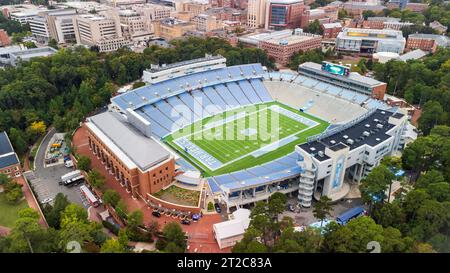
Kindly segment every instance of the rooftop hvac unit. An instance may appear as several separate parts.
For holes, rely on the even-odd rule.
[[[375,123],[376,122],[380,121],[378,119],[374,119]]]
[[[324,152],[323,151],[319,151],[318,154],[321,158],[322,157],[324,156]]]
[[[240,75],[243,76],[245,74],[242,72],[240,72]]]
[[[371,135],[370,134],[368,131],[364,131],[363,134],[363,135],[367,137]]]
[[[380,142],[378,141],[382,140],[380,138],[376,138],[376,141]]]
[[[313,147],[310,148],[311,151],[315,151],[316,149]]]
[[[228,76],[230,79],[232,77],[230,73],[229,72]]]
[[[344,139],[348,139],[348,135],[344,135],[343,137]]]
[[[335,140],[331,140],[330,143],[334,145],[335,143],[336,145],[336,141]]]
[[[376,127],[380,129],[383,128],[383,124],[377,124]]]
[[[381,114],[385,115],[383,114],[387,113],[385,111],[381,111]]]
[[[144,96],[141,97],[143,101],[147,101],[147,98]]]
[[[347,144],[351,145],[355,142],[351,139],[347,139],[346,143],[347,141]]]
[[[365,127],[368,128],[370,127],[370,124],[365,124]]]
[[[254,74],[256,74],[256,71],[254,70],[251,72]]]

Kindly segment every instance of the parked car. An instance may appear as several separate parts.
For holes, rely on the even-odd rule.
[[[157,211],[154,211],[153,210],[152,215],[159,218],[160,216],[161,218],[161,214]]]
[[[287,209],[292,212],[295,212],[295,209],[294,205],[290,204],[288,204]]]
[[[46,204],[52,202],[53,200],[53,198],[47,198],[43,200],[42,203],[42,204]]]
[[[219,204],[217,203],[215,203],[214,206],[217,213],[221,213],[221,208]]]
[[[187,219],[183,219],[182,221],[181,219],[181,224],[186,225],[190,225],[191,222]]]

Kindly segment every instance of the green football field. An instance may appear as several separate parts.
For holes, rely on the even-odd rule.
[[[183,129],[165,138],[165,142],[175,149],[189,161],[202,169],[205,175],[217,175],[255,166],[275,159],[294,151],[295,145],[305,142],[307,137],[321,133],[328,127],[328,123],[315,117],[299,111],[277,102],[263,104],[253,105],[226,112],[198,121]]]

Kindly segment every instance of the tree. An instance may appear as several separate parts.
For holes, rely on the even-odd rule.
[[[398,203],[394,202],[395,203],[386,203],[382,205],[374,207],[373,216],[375,221],[379,224],[386,228],[386,227],[390,227],[401,228],[406,221],[406,216],[401,207]]]
[[[93,169],[88,172],[88,180],[91,186],[98,189],[103,189],[104,186],[106,182],[106,180],[102,174],[96,169]]]
[[[170,251],[178,251],[182,253],[186,251],[185,250],[187,245],[185,234],[179,224],[175,222],[171,222],[164,226],[163,231],[163,236],[165,244],[162,245],[163,249],[164,250],[169,252]]]
[[[444,112],[443,108],[438,101],[429,101],[423,106],[423,111],[418,121],[419,125],[419,129],[423,131],[425,135],[426,134],[429,134],[430,130],[436,125],[445,123],[447,119],[447,113]]]
[[[381,165],[372,169],[372,170],[367,176],[367,177],[362,180],[360,185],[360,189],[363,200],[371,204],[381,202],[387,197],[386,192],[395,177],[391,170],[389,170],[385,165]]]
[[[121,198],[119,194],[115,190],[109,189],[107,190],[106,190],[102,197],[104,203],[113,207],[116,207],[119,202]]]
[[[49,40],[48,45],[48,46],[53,48],[57,50],[58,50],[58,44],[56,40],[52,38],[52,39]]]
[[[23,197],[22,185],[18,183],[13,180],[10,180],[3,186],[6,200],[10,203],[15,203]]]
[[[131,88],[135,89],[145,86],[145,82],[139,81],[133,83],[133,87]]]
[[[82,155],[78,158],[77,166],[79,169],[88,172],[91,168],[91,159],[89,157]]]
[[[364,20],[366,20],[370,17],[375,17],[376,15],[374,11],[370,10],[367,10],[362,12],[362,17],[363,15]]]
[[[124,247],[118,240],[114,239],[110,239],[106,241],[105,242],[102,246],[100,252],[103,253],[122,253],[126,252],[126,249]]]
[[[125,219],[127,218],[128,210],[127,205],[121,198],[117,204],[115,208],[116,211],[119,217],[123,218],[121,219]]]
[[[235,245],[232,249],[233,254],[234,253],[267,253],[268,251],[267,247],[262,243],[257,240],[257,238],[261,235],[260,231],[252,227],[249,227],[246,231],[242,240]]]
[[[321,226],[322,228],[322,224],[325,219],[329,216],[331,215],[332,208],[331,203],[331,199],[326,196],[321,196],[320,200],[316,203],[314,207],[313,212],[314,217],[320,220],[321,222],[320,228]]]
[[[53,206],[50,206],[50,209],[48,213],[46,213],[46,218],[48,225],[56,229],[60,229],[60,224],[61,214],[70,203],[69,202],[67,198],[67,196],[62,193],[58,193],[55,198],[55,200]]]
[[[82,207],[76,204],[71,203],[67,206],[61,214],[61,220],[60,227],[64,229],[66,225],[68,225],[72,223],[88,223],[88,215],[86,210]]]
[[[323,33],[323,29],[321,27],[320,23],[317,19],[310,23],[304,30],[304,32],[320,35],[324,34]]]

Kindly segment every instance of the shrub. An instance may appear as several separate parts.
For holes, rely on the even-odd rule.
[[[211,202],[209,202],[207,208],[208,211],[213,211],[214,209],[214,204]]]
[[[107,221],[102,221],[102,225],[110,231],[115,235],[117,236],[119,233],[120,228],[119,228],[115,225]]]

